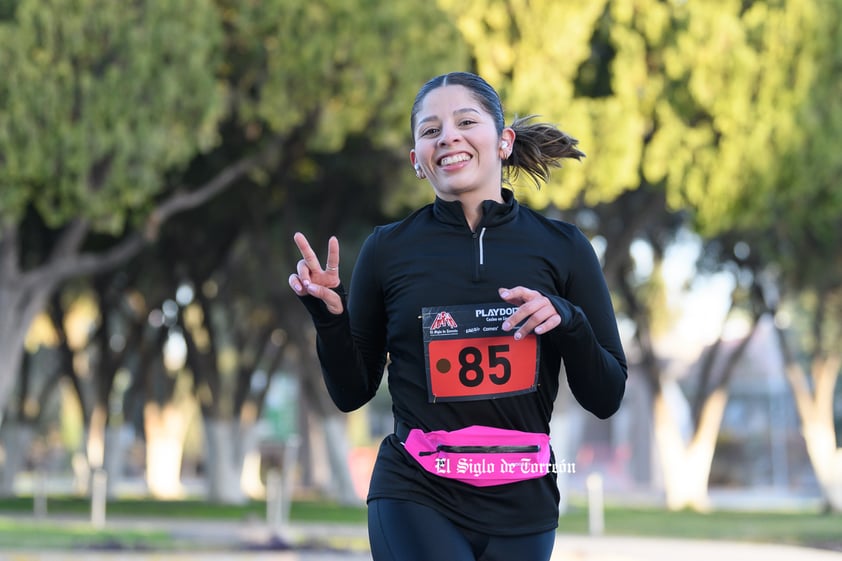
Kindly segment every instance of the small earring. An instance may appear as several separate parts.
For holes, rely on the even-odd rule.
[[[501,148],[508,148],[509,145],[507,141],[502,141],[501,146]]]
[[[421,169],[421,168],[420,164],[415,164],[414,169],[415,167],[416,177],[419,179],[424,179],[425,175]]]

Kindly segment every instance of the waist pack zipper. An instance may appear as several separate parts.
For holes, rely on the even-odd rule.
[[[464,453],[517,453],[540,452],[540,445],[534,445],[516,446],[512,445],[484,446],[462,446],[440,445],[433,451],[422,451],[418,452],[418,456],[425,456],[435,454],[439,452]]]

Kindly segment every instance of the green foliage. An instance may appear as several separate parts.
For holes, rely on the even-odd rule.
[[[737,224],[762,226],[775,218],[767,209],[771,197],[791,198],[810,182],[809,174],[796,178],[787,163],[813,132],[802,116],[812,111],[811,93],[824,78],[818,72],[817,62],[829,55],[821,37],[831,32],[825,28],[827,12],[818,5],[838,9],[839,3],[789,1],[773,5],[757,2],[744,9],[740,2],[722,2],[717,5],[691,4],[681,18],[682,25],[663,67],[674,85],[673,103],[660,107],[656,114],[663,125],[655,134],[651,148],[667,166],[651,165],[645,170],[652,181],[664,179],[673,207],[690,207],[696,211],[697,226],[703,234],[712,234]]]
[[[19,220],[26,205],[34,204],[48,225],[54,227],[78,216],[90,219],[101,229],[120,232],[127,211],[141,208],[162,189],[164,172],[183,165],[197,152],[216,143],[216,126],[224,108],[215,73],[219,55],[220,29],[217,14],[209,0],[115,2],[108,0],[20,0],[13,20],[0,22],[0,64],[5,78],[0,83],[0,215],[5,220]]]
[[[368,0],[305,0],[261,1],[219,0],[226,24],[230,27],[229,64],[239,59],[251,63],[247,68],[229,66],[226,70],[232,82],[239,115],[245,122],[257,120],[276,132],[301,127],[312,129],[310,148],[323,151],[334,151],[340,148],[349,134],[364,132],[377,144],[406,145],[410,107],[416,91],[431,76],[465,66],[468,53],[456,29],[441,15],[433,4]]]
[[[842,191],[837,183],[842,173],[842,160],[838,156],[842,140],[842,44],[834,30],[842,23],[842,1],[787,3],[789,16],[764,12],[765,27],[760,29],[759,14],[750,21],[755,22],[751,36],[765,41],[770,52],[760,81],[778,79],[751,111],[764,107],[766,117],[754,124],[755,138],[764,138],[768,149],[758,158],[746,148],[742,156],[747,173],[733,186],[732,205],[721,220],[710,217],[704,224],[709,229],[726,230],[730,239],[737,239],[750,248],[749,264],[757,274],[764,274],[774,281],[784,300],[783,307],[791,310],[794,331],[800,334],[800,348],[806,357],[838,352],[838,337],[842,315],[842,260],[838,249],[842,240]]]
[[[0,0],[0,21],[12,18],[19,2],[19,0]]]
[[[181,2],[146,0],[126,4],[104,0],[0,0],[0,63],[5,77],[0,86],[0,218],[16,223],[27,206],[33,203],[50,227],[58,227],[74,217],[91,218],[101,230],[120,232],[128,212],[143,210],[166,188],[165,174],[181,169],[198,153],[219,142],[219,121],[230,111],[245,130],[246,141],[258,141],[264,133],[287,136],[299,131],[310,149],[329,152],[341,149],[348,134],[364,132],[378,144],[407,149],[409,107],[419,86],[431,76],[467,65],[467,50],[457,31],[434,5],[368,0],[271,0],[188,0]]]
[[[666,2],[658,0],[608,0],[574,4],[554,1],[494,0],[439,0],[439,5],[452,14],[471,47],[478,71],[498,88],[510,114],[538,113],[578,139],[587,157],[583,163],[569,163],[542,192],[529,192],[525,197],[538,206],[609,202],[624,191],[648,184],[665,187],[671,208],[691,210],[700,233],[710,235],[738,224],[769,224],[779,219],[775,204],[788,211],[801,200],[820,199],[823,212],[838,213],[842,199],[839,189],[828,189],[839,172],[839,140],[842,136],[842,93],[839,76],[842,52],[837,32],[842,4],[839,0],[789,0],[771,3],[722,0],[711,2]]]
[[[546,0],[526,2],[522,0],[472,0],[466,3],[452,0],[439,0],[439,4],[455,18],[475,57],[477,70],[498,89],[510,119],[516,115],[538,114],[542,120],[554,123],[580,141],[580,146],[587,155],[583,163],[569,162],[562,171],[555,173],[553,181],[542,191],[524,190],[519,196],[538,208],[553,204],[560,207],[568,207],[585,194],[590,204],[612,200],[623,191],[639,184],[637,173],[644,130],[641,115],[626,97],[634,88],[629,71],[639,68],[610,66],[615,54],[609,38],[617,25],[608,14],[609,4],[606,0],[575,4]],[[625,73],[612,79],[613,94],[607,95],[605,77],[618,68]],[[615,89],[620,84],[620,95]]]

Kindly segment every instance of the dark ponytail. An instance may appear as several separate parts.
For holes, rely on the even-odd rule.
[[[586,155],[576,148],[578,141],[549,123],[531,123],[535,115],[515,119],[511,126],[516,135],[512,152],[508,159],[503,162],[506,172],[506,181],[510,183],[518,177],[521,172],[527,174],[539,189],[542,182],[549,181],[551,167],[561,168],[561,160],[565,158],[574,158],[579,160]]]

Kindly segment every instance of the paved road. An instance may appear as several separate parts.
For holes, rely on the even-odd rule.
[[[786,546],[737,543],[629,538],[596,538],[560,536],[552,561],[674,561],[678,559],[683,561],[842,561],[842,553],[838,553]],[[30,552],[0,553],[0,560],[7,561],[230,561],[370,561],[370,556],[363,552],[324,552],[251,552],[197,553],[128,553],[56,552],[44,553]]]
[[[663,539],[640,538],[567,536],[559,535],[553,557],[553,561],[746,561],[842,561],[842,553],[779,545],[753,544],[737,542]]]

